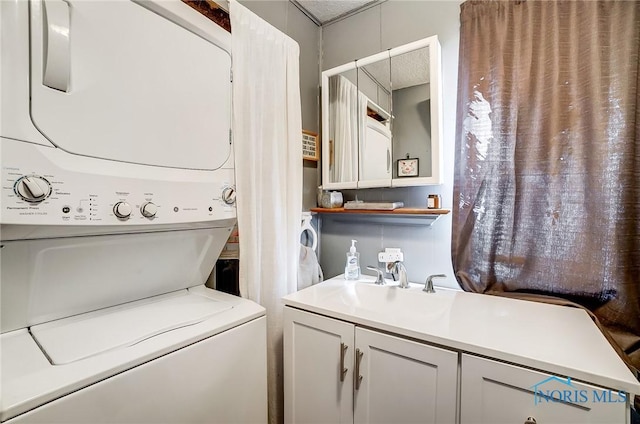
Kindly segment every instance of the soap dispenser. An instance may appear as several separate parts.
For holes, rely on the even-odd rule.
[[[356,250],[355,243],[358,241],[354,240],[351,240],[351,246],[348,253],[346,255],[347,257],[344,276],[346,280],[359,280],[360,276],[359,254]]]

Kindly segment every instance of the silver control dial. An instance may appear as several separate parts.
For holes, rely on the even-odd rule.
[[[51,185],[48,180],[40,176],[34,175],[19,177],[14,186],[14,191],[19,197],[28,202],[35,203],[45,200],[51,193]]]
[[[236,192],[235,187],[231,186],[224,188],[222,194],[222,200],[225,204],[230,205],[234,205],[236,201]]]
[[[129,218],[131,214],[132,210],[131,206],[128,203],[124,202],[119,202],[115,204],[113,209],[114,213],[118,218],[125,219]]]
[[[154,203],[150,202],[147,202],[142,205],[140,209],[141,213],[144,217],[151,218],[155,216],[157,212],[157,207]]]

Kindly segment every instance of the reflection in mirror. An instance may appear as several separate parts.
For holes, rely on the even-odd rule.
[[[440,77],[440,47],[436,36],[431,36],[322,72],[322,150],[322,181],[324,189],[343,189],[385,187],[402,187],[442,183],[442,97]],[[407,168],[398,176],[398,166],[402,164]]]
[[[357,85],[357,70],[353,69],[329,77],[329,107],[328,111],[329,125],[329,166],[331,182],[356,182],[358,178],[358,136],[361,130],[357,127],[361,121],[357,118],[363,113],[363,106],[366,102],[362,100],[363,96],[359,91]]]
[[[392,130],[393,134],[393,164],[406,158],[418,158],[418,177],[432,177],[431,156],[431,119],[429,46],[391,57],[391,75],[393,114]],[[393,178],[397,178],[397,166],[393,166]]]
[[[390,186],[391,182],[392,157],[391,150],[392,141],[390,112],[391,108],[391,97],[390,60],[386,58],[369,64],[362,65],[358,64],[358,87],[363,96],[362,101],[366,103],[362,106],[363,114],[359,117],[363,122],[359,140],[360,144],[360,160],[359,187],[371,187]]]

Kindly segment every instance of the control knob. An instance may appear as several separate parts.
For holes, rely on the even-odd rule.
[[[152,218],[156,215],[157,211],[157,207],[154,203],[150,202],[146,202],[141,206],[140,210],[142,215],[147,218]]]
[[[222,196],[222,201],[227,205],[234,205],[236,201],[236,194],[235,187],[232,186],[228,186],[223,189]]]
[[[132,210],[131,206],[128,203],[124,202],[119,202],[114,205],[114,206],[113,210],[115,215],[119,218],[123,219],[127,219],[130,217]]]
[[[31,203],[37,203],[46,199],[52,193],[51,185],[48,180],[40,176],[34,175],[20,177],[15,183],[14,188],[15,193],[22,199]]]

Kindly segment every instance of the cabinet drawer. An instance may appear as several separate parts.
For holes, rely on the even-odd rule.
[[[470,355],[464,354],[462,360],[461,424],[495,423],[525,423],[528,417],[533,417],[538,424],[601,423],[626,423],[628,415],[628,396],[623,393],[573,381],[564,377],[556,376]]]

